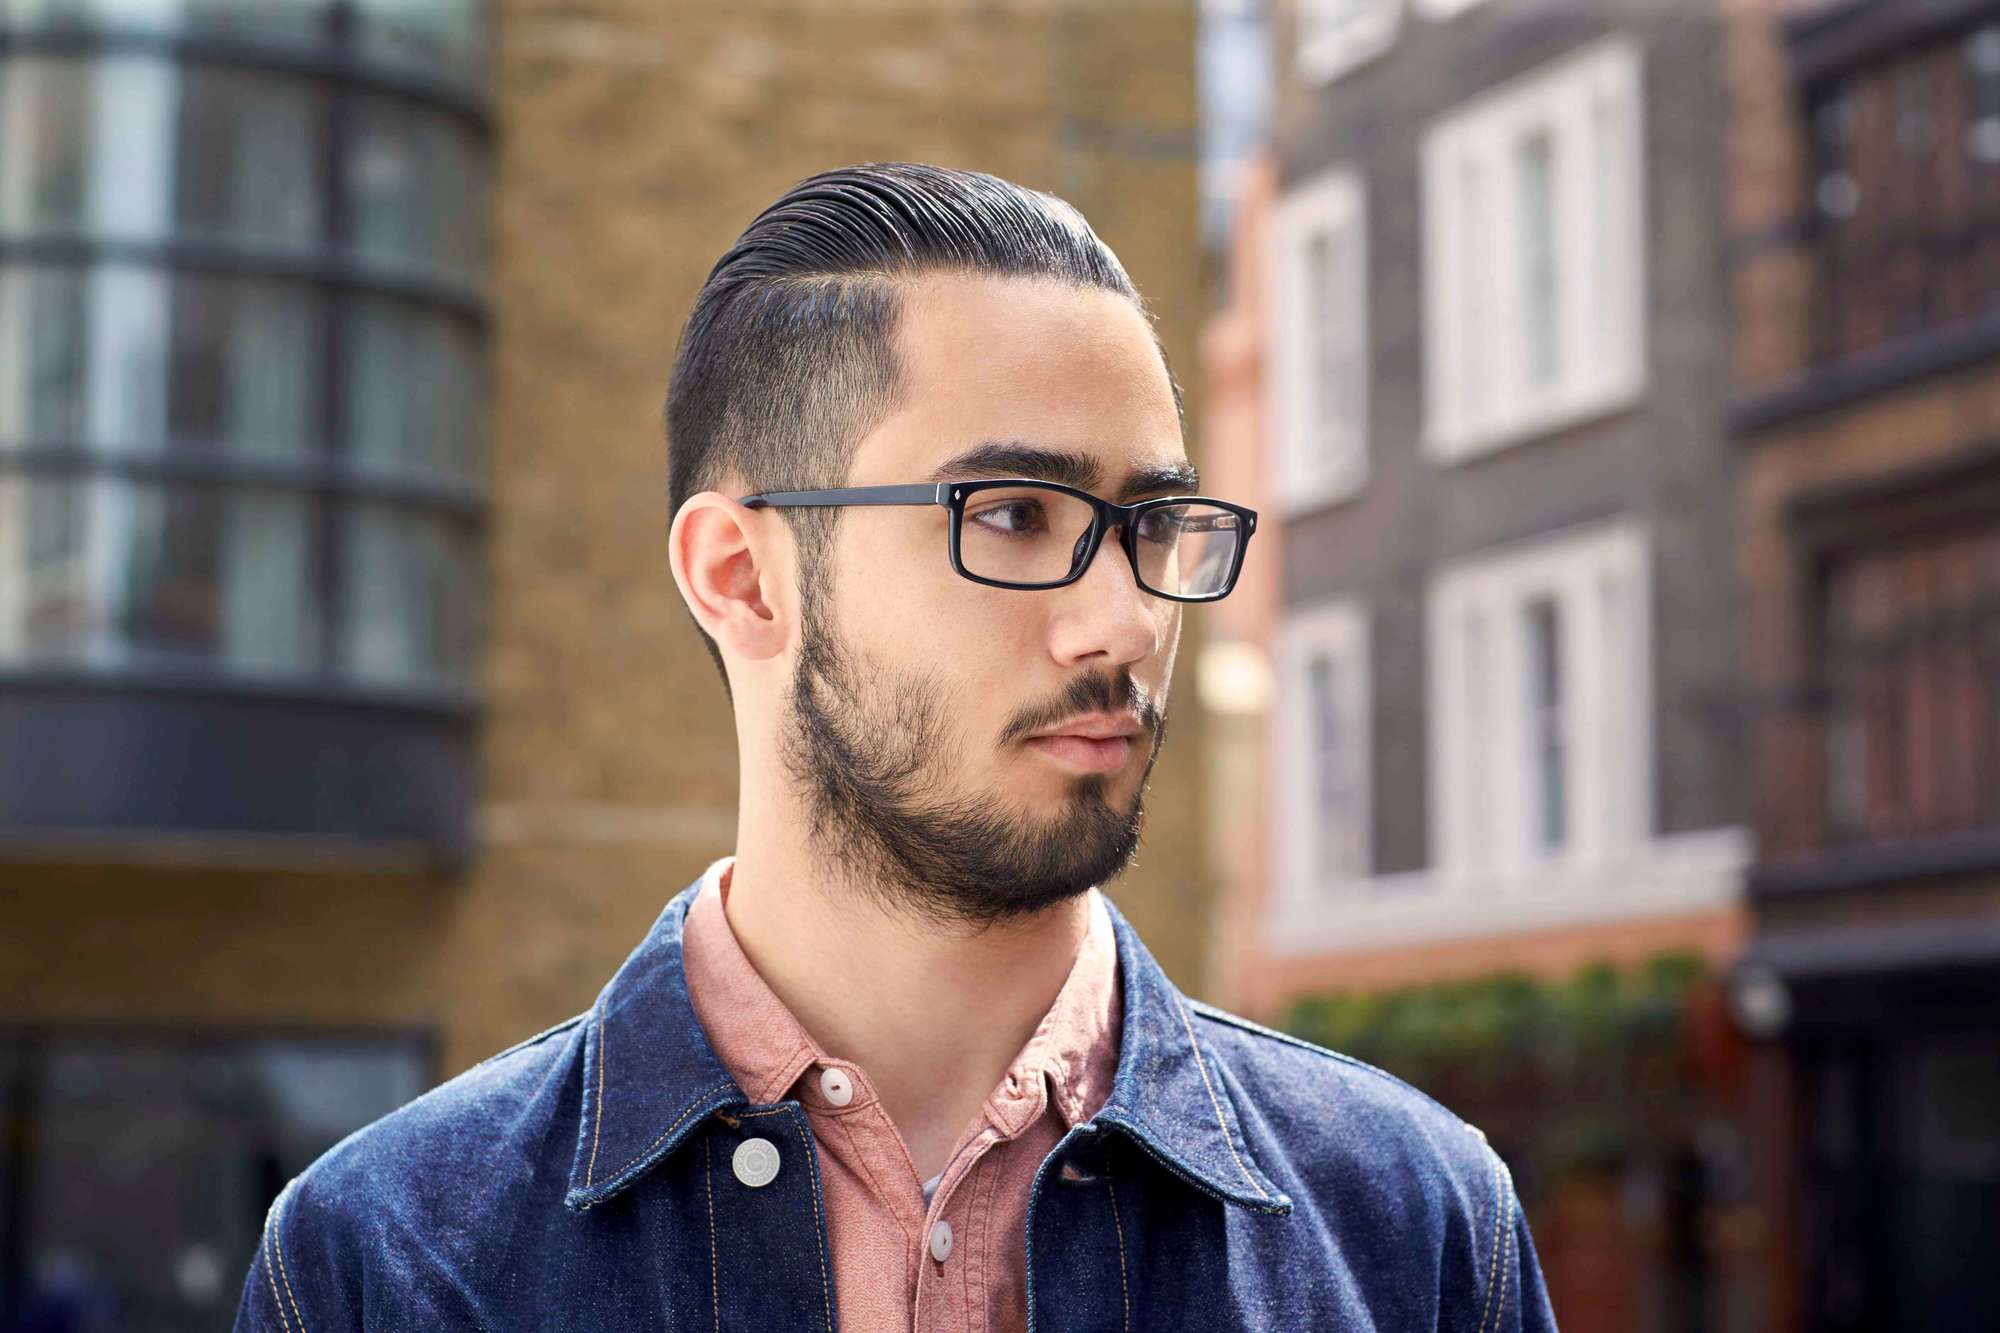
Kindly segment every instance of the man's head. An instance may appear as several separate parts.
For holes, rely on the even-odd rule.
[[[961,578],[947,560],[948,513],[941,506],[749,509],[736,502],[751,493],[1012,475],[1064,480],[1118,502],[1197,489],[1181,441],[1180,396],[1142,303],[1117,259],[1069,204],[982,174],[892,162],[825,173],[802,182],[762,213],[712,271],[686,326],[668,398],[673,572],[736,707],[740,735],[769,754],[744,754],[746,781],[765,761],[833,872],[935,922],[978,925],[1037,910],[1115,876],[1137,850],[1143,786],[1164,735],[1166,689],[1179,636],[1179,605],[1140,590],[1113,533],[1075,584],[1045,591],[996,588]],[[1116,767],[1096,772],[1031,737],[1096,711],[1135,716],[1141,729]],[[952,461],[983,447],[1000,466],[962,469]],[[1146,490],[1126,492],[1125,481],[1155,472]]]

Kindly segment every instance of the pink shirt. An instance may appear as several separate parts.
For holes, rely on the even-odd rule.
[[[879,1330],[1014,1330],[1026,1328],[1025,1222],[1030,1184],[1042,1161],[1070,1126],[1090,1118],[1108,1097],[1118,1058],[1121,1000],[1114,933],[1101,896],[1093,887],[1088,930],[1073,966],[1050,1009],[956,1143],[929,1202],[903,1141],[860,1066],[825,1053],[761,978],[738,944],[723,909],[734,858],[728,855],[710,864],[684,923],[684,965],[695,1011],[718,1056],[754,1104],[797,1098],[806,1108],[817,1144],[840,1326],[851,1333]]]

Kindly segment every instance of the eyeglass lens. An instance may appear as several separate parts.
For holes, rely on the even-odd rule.
[[[967,572],[996,581],[1028,585],[1061,582],[1075,569],[1086,545],[1094,513],[1091,505],[1074,496],[1038,487],[980,489],[966,499],[959,529],[960,560]],[[1241,517],[1235,513],[1209,504],[1166,505],[1146,511],[1137,522],[1138,579],[1148,590],[1189,597],[1213,595],[1225,588],[1241,539]],[[1117,539],[1108,531],[1106,544]]]

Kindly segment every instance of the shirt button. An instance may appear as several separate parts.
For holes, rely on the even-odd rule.
[[[951,1251],[953,1243],[952,1229],[947,1221],[940,1219],[931,1228],[929,1240],[930,1251],[934,1258],[940,1263],[947,1259]]]
[[[820,1079],[821,1090],[831,1104],[837,1107],[849,1105],[853,1095],[852,1083],[845,1071],[830,1066],[822,1072]]]
[[[753,1137],[740,1142],[733,1155],[732,1166],[735,1175],[745,1186],[760,1187],[771,1182],[779,1172],[780,1160],[777,1148],[769,1139]]]

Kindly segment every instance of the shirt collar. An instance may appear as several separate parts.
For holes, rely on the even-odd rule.
[[[685,926],[696,896],[724,862],[718,861],[665,905],[648,934],[601,991],[586,1022],[580,1124],[566,1204],[583,1211],[614,1196],[676,1150],[714,1112],[752,1104],[703,1031],[690,996],[684,964]],[[1199,1046],[1186,1001],[1109,898],[1098,894],[1115,943],[1120,994],[1118,1059],[1108,1098],[1087,1123],[1124,1132],[1181,1179],[1216,1197],[1256,1212],[1288,1213],[1292,1203],[1258,1166],[1258,1152],[1231,1099],[1230,1080],[1211,1050]],[[812,1060],[810,1037],[790,1058],[801,1072]],[[790,1085],[788,1080],[775,1091],[764,1081],[755,1092],[773,1097]]]
[[[876,1094],[865,1070],[823,1049],[757,971],[734,934],[724,910],[733,855],[713,861],[698,884],[683,925],[683,965],[697,1017],[719,1059],[753,1103],[769,1104],[789,1095],[824,1113],[856,1113],[875,1103]],[[1007,1137],[1014,1137],[1051,1107],[1065,1128],[1078,1124],[1105,1102],[1115,1077],[1121,1004],[1114,930],[1103,894],[1090,890],[1088,924],[1074,962],[1050,1006],[1017,1053],[984,1107],[989,1122]],[[840,1067],[851,1076],[851,1099],[836,1108],[806,1074],[814,1068]]]

